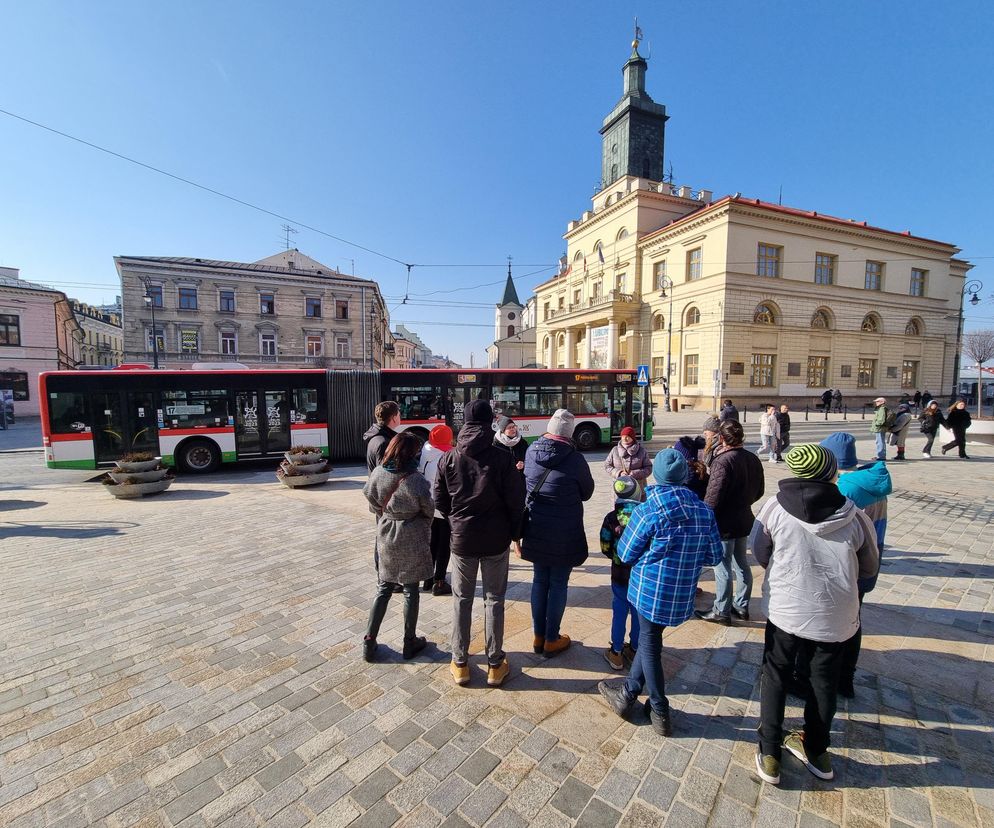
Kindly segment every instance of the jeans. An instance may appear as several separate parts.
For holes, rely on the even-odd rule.
[[[611,648],[615,653],[619,653],[623,650],[627,619],[631,617],[631,627],[630,640],[632,649],[637,650],[639,646],[640,629],[639,614],[629,602],[627,598],[628,586],[612,583],[612,603]]]
[[[395,584],[379,581],[375,598],[370,611],[366,634],[367,638],[376,639],[387,610],[390,599]],[[420,595],[418,582],[403,584],[404,602],[403,612],[404,618],[404,640],[413,639],[416,635],[416,629],[419,612]]]
[[[925,432],[926,442],[923,448],[923,454],[930,454],[932,449],[933,444],[936,438],[937,432]]]
[[[732,606],[741,611],[748,611],[753,583],[753,578],[747,558],[747,537],[723,539],[723,560],[714,569],[716,595],[713,609],[715,613],[728,617],[731,613]],[[732,579],[733,571],[737,584],[733,601],[732,595]]]
[[[761,435],[761,444],[759,454],[768,453],[768,458],[772,463],[776,458],[776,457],[778,439],[771,435]]]
[[[627,679],[623,688],[624,693],[633,700],[637,699],[643,689],[647,689],[651,708],[658,714],[664,716],[669,716],[669,705],[665,693],[665,681],[661,658],[663,633],[665,625],[656,624],[643,616],[639,621],[641,630],[640,642]]]
[[[564,565],[555,566],[533,563],[533,580],[531,594],[531,605],[534,635],[550,642],[557,640],[560,635],[560,627],[567,601],[567,587],[572,568]]]
[[[886,448],[887,432],[882,431],[875,433],[876,453],[876,459],[881,460],[886,460]]]
[[[468,651],[471,634],[472,611],[476,588],[477,571],[481,577],[485,608],[484,621],[486,652],[490,666],[500,666],[505,656],[503,645],[505,606],[505,597],[508,575],[509,549],[498,555],[483,557],[462,556],[456,555],[452,557],[452,577],[453,603],[452,660],[459,664],[465,664],[468,659]]]
[[[795,668],[795,661],[799,660],[808,667],[812,691],[809,695],[804,711],[804,741],[806,754],[813,759],[825,752],[830,744],[830,731],[837,704],[837,691],[847,642],[820,642],[804,639],[779,629],[771,622],[767,620],[762,668],[760,724],[759,729],[760,752],[780,760],[782,755],[783,725],[787,685],[790,681]]]
[[[444,581],[450,560],[451,528],[447,518],[434,517],[431,524],[430,550],[434,566],[433,580],[437,582]]]

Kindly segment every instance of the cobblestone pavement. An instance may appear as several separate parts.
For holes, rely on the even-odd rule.
[[[612,673],[603,657],[610,617],[609,563],[596,551],[573,576],[564,627],[577,644],[551,661],[530,653],[529,569],[512,563],[506,637],[513,673],[504,689],[487,689],[479,634],[474,642],[470,687],[454,687],[447,671],[451,599],[423,596],[420,627],[433,644],[412,663],[400,659],[400,601],[391,606],[380,638],[384,661],[367,666],[358,650],[373,589],[370,517],[361,502],[362,468],[342,468],[320,489],[290,491],[276,485],[271,468],[238,469],[203,478],[180,478],[168,493],[141,501],[115,501],[84,473],[44,470],[36,453],[0,457],[0,825],[365,826],[651,826],[994,825],[994,771],[991,766],[994,713],[994,532],[994,449],[976,448],[971,461],[941,458],[895,464],[888,549],[880,582],[864,609],[864,649],[855,702],[842,701],[833,738],[837,779],[820,783],[788,756],[779,789],[760,782],[753,771],[762,621],[725,628],[693,621],[666,632],[664,657],[675,736],[658,738],[642,717],[628,724],[607,711],[594,686]],[[603,484],[586,511],[591,542],[611,496]],[[828,427],[811,423],[795,427],[795,441],[823,436]],[[768,493],[786,472],[767,463]],[[589,457],[599,481],[602,454]],[[857,426],[864,458],[871,443]]]

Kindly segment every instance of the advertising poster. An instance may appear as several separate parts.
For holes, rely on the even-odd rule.
[[[608,368],[608,353],[609,331],[608,325],[602,327],[592,328],[590,332],[591,360],[590,369],[604,369]]]

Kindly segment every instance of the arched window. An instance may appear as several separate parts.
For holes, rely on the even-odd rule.
[[[593,250],[593,255],[595,263],[603,261],[603,245],[601,241],[597,241],[594,245]]]
[[[860,327],[862,332],[868,332],[877,333],[881,331],[881,320],[876,314],[870,313],[865,316]]]
[[[811,320],[811,327],[815,329],[820,329],[829,330],[832,326],[832,319],[829,311],[823,308],[819,308],[814,313]]]
[[[557,339],[557,343],[558,347],[562,347],[565,343],[565,333],[559,333]]]
[[[612,182],[618,179],[618,165],[616,164],[612,164],[611,171],[611,180]]]
[[[627,229],[623,228],[617,233],[616,241],[621,241],[627,238],[629,234],[628,233]]]
[[[550,336],[546,335],[545,339],[544,340],[543,346],[546,351],[549,349],[551,342]]]
[[[692,306],[685,312],[685,325],[689,327],[698,324],[700,321],[700,311],[696,306]]]
[[[574,256],[573,259],[574,262],[578,262],[582,261],[583,257],[583,255],[582,251],[577,251]]]
[[[662,313],[658,313],[653,316],[653,322],[652,329],[655,331],[664,331],[666,326],[666,321],[664,316]]]
[[[515,327],[513,324],[507,326],[507,336],[509,337],[514,336],[515,332]]]
[[[619,328],[619,336],[626,336],[628,331],[627,322],[621,321]]]
[[[905,335],[912,336],[923,336],[924,326],[922,320],[917,317],[912,317],[908,322],[905,328]]]
[[[775,307],[769,303],[760,303],[756,308],[754,312],[754,316],[753,320],[755,324],[774,325],[777,323],[777,313]]]

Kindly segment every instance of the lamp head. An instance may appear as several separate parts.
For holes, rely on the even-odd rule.
[[[979,304],[980,300],[976,292],[974,292],[969,300],[971,305],[975,306]]]

